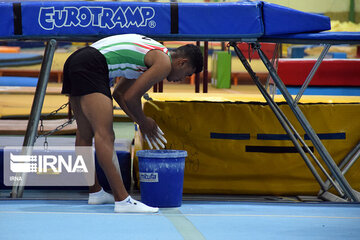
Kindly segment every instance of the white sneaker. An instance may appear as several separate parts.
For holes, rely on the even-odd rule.
[[[116,202],[114,200],[114,196],[108,193],[102,189],[98,192],[94,193],[90,193],[89,195],[88,204],[94,205],[101,204],[108,204]]]
[[[119,202],[115,202],[114,212],[119,213],[155,213],[159,211],[159,208],[155,207],[151,207],[146,205],[143,203],[138,201],[131,198],[131,196],[129,196],[124,200]]]

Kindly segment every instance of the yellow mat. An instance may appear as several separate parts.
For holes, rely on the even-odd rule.
[[[194,96],[197,101],[180,101],[184,99],[191,100],[192,93],[177,100],[169,101],[163,100],[145,102],[144,111],[146,115],[154,119],[165,134],[167,141],[166,148],[171,149],[187,150],[188,154],[185,165],[184,188],[184,193],[229,194],[294,195],[304,194],[309,195],[316,195],[320,188],[317,182],[287,136],[281,125],[268,105],[255,102],[234,102],[249,99],[228,95],[225,102],[221,101],[221,96],[211,96],[211,94],[206,97]],[[315,97],[303,100],[320,102],[299,104],[300,108],[332,157],[337,165],[359,141],[360,122],[355,120],[360,118],[360,104],[346,103],[338,103],[344,100],[337,97],[337,104],[323,103],[331,101]],[[322,159],[312,143],[306,137],[306,133],[302,128],[287,104],[278,105],[313,152],[317,159]],[[359,160],[345,175],[353,188],[359,191],[360,187]],[[147,144],[138,135],[135,142],[135,150],[148,149]],[[152,94],[153,99],[160,99],[159,94]],[[320,175],[324,179],[320,169],[316,167]],[[135,168],[137,171],[137,159],[135,159]]]
[[[234,86],[230,89],[218,89],[213,87],[209,84],[208,93],[195,93],[194,90],[195,89],[194,85],[184,84],[164,84],[164,93],[153,93],[151,89],[149,92],[149,96],[155,100],[164,101],[201,101],[224,102],[234,102],[238,101],[249,102],[266,102],[255,86],[251,85],[242,85]],[[0,118],[4,118],[24,116],[28,116],[30,113],[35,91],[35,87],[0,87]],[[42,114],[47,114],[57,109],[62,105],[68,102],[68,98],[64,95],[60,94],[61,88],[61,84],[53,83],[49,83],[43,106]],[[350,96],[314,96],[304,95],[301,100],[302,103],[360,103],[360,97]],[[114,115],[121,116],[126,116],[124,112],[120,110],[114,110]],[[284,101],[283,97],[276,95],[274,99],[278,102]],[[66,107],[58,113],[66,115],[68,111]],[[114,101],[114,105],[117,106],[117,105]]]

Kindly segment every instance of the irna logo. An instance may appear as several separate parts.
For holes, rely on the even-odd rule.
[[[95,176],[95,161],[94,163],[95,153],[92,146],[49,146],[45,149],[43,146],[39,147],[8,146],[4,148],[3,160],[3,181],[6,186],[13,186],[14,182],[19,182],[16,184],[21,184],[25,186],[91,186],[94,184]]]
[[[48,173],[49,170],[53,173],[60,173],[64,171],[71,173],[79,173],[77,172],[89,173],[87,168],[84,160],[82,156],[78,155],[75,160],[70,154],[67,158],[60,155],[15,155],[10,152],[10,170],[14,173],[26,172],[27,173]]]
[[[150,26],[148,27],[152,28],[156,27],[156,23],[153,19],[155,15],[155,10],[151,7],[119,7],[115,10],[111,8],[92,6],[94,7],[64,7],[60,9],[53,7],[41,7],[39,11],[38,20],[40,27],[46,30],[53,30],[54,28],[71,27],[97,27],[111,29],[117,26],[121,28],[128,28],[131,26],[136,26],[137,28]]]

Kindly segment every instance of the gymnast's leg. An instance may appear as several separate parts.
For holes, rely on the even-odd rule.
[[[72,107],[77,123],[77,127],[76,136],[75,146],[92,146],[94,134],[91,127],[90,123],[86,118],[81,108],[80,103],[80,96],[75,97],[70,97],[70,103]],[[96,172],[95,173],[95,182],[93,186],[89,186],[89,195],[88,204],[97,204],[114,203],[114,197],[103,190],[103,189],[99,183]]]
[[[112,100],[103,94],[99,93],[93,93],[78,97],[71,97],[72,101],[72,105],[74,108],[74,114],[76,118],[81,118],[76,122],[79,126],[79,137],[77,137],[77,144],[92,146],[92,137],[94,137],[95,143],[95,148],[99,164],[102,168],[108,180],[114,195],[115,200],[118,201],[124,200],[128,195],[128,194],[124,186],[120,175],[112,161],[114,148],[114,142]],[[99,191],[100,185],[96,179],[94,186],[89,191],[94,192]]]
[[[115,137],[113,129],[113,110],[112,99],[101,93],[96,92],[79,97],[71,97],[71,103],[74,102],[74,115],[77,116],[77,114],[81,116],[79,124],[83,124],[83,126],[78,129],[83,132],[77,141],[78,144],[89,144],[90,137],[93,136],[95,141],[95,149],[99,163],[107,178],[113,193],[115,200],[115,212],[157,212],[159,209],[149,207],[131,198],[125,188],[121,177],[113,162],[114,142]],[[94,191],[98,190],[99,184],[95,181]]]

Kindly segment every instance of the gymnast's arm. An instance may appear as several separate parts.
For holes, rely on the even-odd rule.
[[[121,79],[115,88],[113,95],[115,100],[130,118],[134,121],[138,123],[142,134],[146,134],[150,140],[154,140],[157,135],[157,125],[153,119],[146,117],[142,109],[141,98],[153,85],[161,81],[167,77],[171,70],[171,64],[170,59],[164,52],[157,50],[152,50],[146,54],[144,62],[148,66],[148,70],[141,75],[138,79],[134,80]]]
[[[113,96],[114,100],[118,103],[122,110],[135,122],[134,117],[129,110],[126,105],[124,99],[124,94],[135,81],[135,79],[127,79],[123,77],[122,76],[116,85],[113,92]]]

